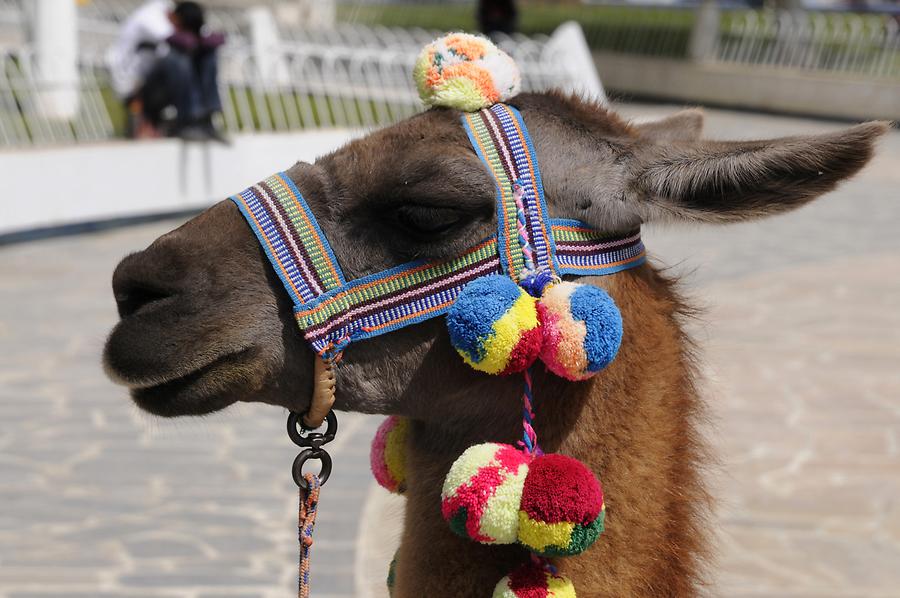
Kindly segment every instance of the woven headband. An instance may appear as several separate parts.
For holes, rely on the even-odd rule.
[[[646,257],[639,230],[615,237],[605,236],[576,220],[549,219],[534,148],[520,113],[509,105],[497,104],[477,112],[463,114],[462,121],[473,147],[495,180],[497,189],[498,233],[457,256],[443,261],[416,261],[348,282],[312,212],[295,183],[281,172],[231,197],[246,218],[294,303],[296,322],[315,352],[328,360],[337,357],[350,342],[369,338],[444,314],[467,282],[491,274],[506,273],[515,279],[520,272],[545,272],[552,276],[575,275],[605,275],[641,265]]]

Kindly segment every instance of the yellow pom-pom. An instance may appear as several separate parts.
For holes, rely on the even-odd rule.
[[[413,75],[420,96],[427,105],[448,107],[466,111],[476,111],[507,99],[518,93],[520,86],[520,73],[513,59],[486,38],[464,33],[450,33],[427,45],[420,54],[414,66]]]

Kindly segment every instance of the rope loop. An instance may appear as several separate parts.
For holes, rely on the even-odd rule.
[[[295,482],[301,490],[310,491],[311,487],[308,482],[307,477],[312,474],[303,474],[303,467],[308,460],[319,460],[321,463],[321,468],[319,472],[316,476],[318,486],[324,485],[330,476],[332,469],[332,460],[330,454],[322,448],[309,448],[300,452],[296,457],[292,466],[292,475]]]

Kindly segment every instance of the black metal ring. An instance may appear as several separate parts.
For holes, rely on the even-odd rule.
[[[336,415],[333,410],[330,410],[325,419],[327,425],[324,433],[315,432],[315,429],[308,428],[303,422],[303,414],[301,414],[291,411],[287,422],[287,431],[290,438],[297,446],[317,448],[334,440],[338,427],[338,423]]]
[[[320,486],[324,486],[330,476],[332,469],[332,459],[328,452],[320,448],[308,448],[297,455],[292,466],[292,475],[295,482],[302,490],[309,491],[309,486],[306,480],[303,476],[303,467],[306,462],[311,459],[321,460],[321,469],[318,475]]]

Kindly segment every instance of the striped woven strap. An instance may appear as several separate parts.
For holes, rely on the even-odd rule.
[[[372,337],[444,314],[450,307],[465,284],[479,277],[502,272],[496,237],[492,237],[457,257],[441,262],[415,262],[352,281],[343,288],[328,293],[310,304],[298,308],[295,313],[298,324],[316,351],[325,354],[341,350],[352,341]],[[556,242],[561,275],[600,275],[609,274],[640,265],[645,259],[644,247],[637,232],[625,237],[605,238],[577,221],[553,219],[550,223]]]
[[[346,284],[338,263],[310,208],[293,181],[284,173],[278,173],[232,197],[253,230],[296,306],[302,305],[331,290],[339,288]]]
[[[605,275],[640,265],[646,259],[639,231],[613,237],[605,236],[576,220],[548,219],[537,162],[521,116],[515,109],[501,105],[463,118],[474,147],[496,181],[498,192],[498,233],[456,257],[441,261],[416,261],[346,283],[336,259],[313,214],[296,185],[282,172],[232,197],[253,230],[294,303],[296,322],[315,352],[328,359],[339,355],[350,342],[369,338],[444,314],[467,283],[486,274],[507,273],[514,277],[526,270],[548,270],[559,275]]]
[[[645,249],[638,229],[626,234],[613,237],[606,236],[576,220],[562,219],[550,219],[552,234],[556,247],[556,256],[559,267],[558,275],[576,275],[580,276],[599,275],[608,275],[641,265],[646,259]]]
[[[554,240],[547,227],[549,220],[534,149],[521,115],[515,108],[504,104],[495,104],[489,108],[473,113],[465,113],[462,118],[471,143],[495,180],[497,196],[499,255],[503,270],[515,279],[523,272],[545,270],[555,274],[558,270],[555,258]]]

